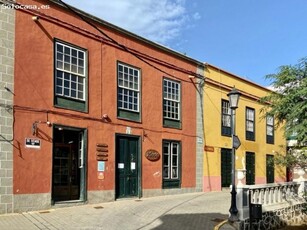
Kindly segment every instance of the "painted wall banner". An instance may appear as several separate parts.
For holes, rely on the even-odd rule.
[[[148,160],[152,161],[156,161],[160,159],[160,155],[156,150],[150,149],[151,150],[147,150],[145,154],[145,156]]]
[[[28,148],[40,148],[41,146],[41,141],[39,139],[33,138],[25,138],[25,146]]]

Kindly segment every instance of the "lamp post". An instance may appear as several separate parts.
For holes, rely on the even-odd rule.
[[[235,121],[236,116],[235,111],[238,107],[239,98],[241,94],[235,87],[226,95],[229,97],[229,104],[231,111],[231,116],[232,124],[231,122],[232,140],[232,188],[230,194],[231,192],[231,206],[229,210],[230,214],[229,221],[233,222],[238,221],[238,215],[237,217],[238,210],[236,204],[236,194],[237,194],[235,186],[235,154],[236,148],[238,148],[240,144],[241,143],[234,143],[236,142],[234,141],[239,142],[239,140],[237,136],[236,137],[235,128],[236,124]]]

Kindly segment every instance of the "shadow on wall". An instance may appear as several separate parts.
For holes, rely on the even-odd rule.
[[[228,215],[223,214],[219,213],[196,213],[194,214],[189,213],[185,214],[166,214],[154,220],[150,223],[138,229],[143,229],[143,228],[147,229],[164,230],[174,229],[178,230],[207,229],[214,229],[215,226],[224,220],[228,218]]]

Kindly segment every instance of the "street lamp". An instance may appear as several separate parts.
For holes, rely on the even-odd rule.
[[[236,116],[235,111],[238,107],[239,98],[241,94],[235,87],[226,95],[229,97],[229,104],[231,111],[231,117],[232,121],[231,125],[232,137],[232,188],[230,194],[231,192],[231,206],[229,210],[230,214],[229,221],[233,222],[238,221],[238,215],[237,217],[238,210],[236,204],[236,194],[237,194],[235,186],[235,152],[238,147],[239,147],[240,143],[240,142],[235,132],[235,127],[236,123],[235,122],[235,118]]]

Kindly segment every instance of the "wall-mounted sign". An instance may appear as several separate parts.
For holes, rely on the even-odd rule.
[[[105,162],[103,161],[98,161],[98,165],[97,166],[98,172],[104,172],[105,170]]]
[[[106,148],[101,148],[97,147],[96,150],[96,151],[101,152],[108,152],[107,146]]]
[[[106,152],[96,152],[96,156],[108,157],[108,153]]]
[[[210,152],[214,152],[214,147],[212,146],[207,146],[207,144],[204,148],[205,151]]]
[[[107,161],[108,159],[108,145],[104,143],[97,143],[96,146],[96,160],[99,161]]]
[[[126,127],[126,134],[131,134],[132,132],[132,131],[131,127]]]
[[[37,149],[41,147],[41,143],[40,139],[32,138],[25,138],[25,146],[28,148],[37,148]]]
[[[102,156],[96,156],[96,160],[99,161],[108,161],[108,157]]]
[[[148,160],[152,161],[156,161],[160,159],[160,155],[156,150],[150,149],[151,150],[147,150],[145,154],[145,156]]]

